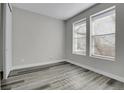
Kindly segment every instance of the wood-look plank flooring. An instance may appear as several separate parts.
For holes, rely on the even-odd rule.
[[[37,67],[26,69],[16,70],[11,72],[9,78],[6,80],[2,80],[2,89],[7,90],[7,89],[18,90],[123,90],[124,88],[124,83],[122,83],[118,81],[114,80],[102,75],[96,73],[80,67],[66,62],[61,62],[63,63],[57,64],[41,67]]]

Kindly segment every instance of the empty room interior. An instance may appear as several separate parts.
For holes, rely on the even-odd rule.
[[[124,3],[0,3],[0,89],[3,90],[124,90],[124,27]]]

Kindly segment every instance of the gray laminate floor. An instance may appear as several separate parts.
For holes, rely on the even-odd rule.
[[[6,89],[21,90],[27,90],[31,89],[36,90],[116,90],[124,89],[124,83],[122,83],[118,81],[111,79],[107,77],[93,72],[75,65],[65,62],[61,62],[63,63],[57,64],[41,67],[37,67],[26,69],[22,69],[14,71],[12,71],[8,79],[6,80],[2,80],[2,89]]]

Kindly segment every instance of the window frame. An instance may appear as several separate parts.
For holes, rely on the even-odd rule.
[[[116,6],[115,5],[106,9],[96,13],[90,16],[90,40],[89,43],[90,41],[89,52],[89,56],[95,58],[103,59],[106,60],[115,61],[116,57]],[[111,11],[114,10],[115,12],[115,57],[106,56],[102,55],[100,55],[94,54],[96,55],[93,54],[94,48],[93,47],[94,43],[93,39],[94,35],[92,35],[93,31],[92,24],[93,24],[92,19],[94,16],[100,16],[98,15],[103,14],[107,12]],[[98,36],[100,36],[99,34]],[[112,32],[112,34],[113,34],[113,33]],[[97,35],[96,34],[96,36],[97,36]]]
[[[86,56],[87,52],[87,20],[88,19],[84,18],[82,19],[81,19],[72,23],[72,30],[73,28],[72,35],[72,54],[79,55],[81,55]],[[85,22],[86,26],[86,38],[85,36],[86,40],[85,42],[86,42],[85,48],[86,46],[85,53],[75,53],[74,48],[74,33],[75,29],[74,31],[75,25],[76,24],[77,24],[81,22],[83,22],[81,21]]]

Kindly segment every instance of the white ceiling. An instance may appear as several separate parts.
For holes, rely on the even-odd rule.
[[[83,11],[88,8],[94,5],[96,3],[29,3],[31,4],[25,3],[15,3],[11,4],[15,7],[16,7],[27,10],[31,11],[35,13],[39,13],[39,14],[51,17],[62,20],[66,20],[81,12],[82,11]]]

